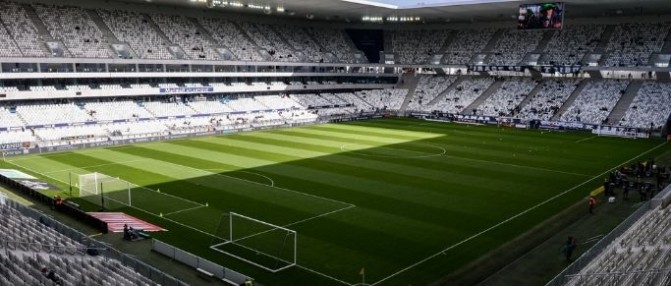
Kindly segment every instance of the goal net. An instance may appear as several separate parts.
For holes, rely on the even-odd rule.
[[[203,207],[204,204],[193,201],[177,196],[134,184],[128,181],[115,177],[95,172],[97,173],[83,174],[79,175],[78,180],[79,197],[99,206],[104,209],[112,210],[127,207],[131,207],[159,216],[174,214]]]
[[[98,205],[106,209],[114,209],[132,205],[131,190],[136,186],[127,181],[96,172],[94,173],[79,175],[78,181],[79,197]]]
[[[232,212],[227,216],[223,216],[216,236],[222,238],[222,240],[212,245],[211,249],[236,258],[271,272],[278,272],[296,265],[297,247],[297,233],[289,229],[243,215]]]

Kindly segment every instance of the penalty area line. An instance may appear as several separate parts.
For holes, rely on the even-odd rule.
[[[163,215],[163,216],[167,216],[176,214],[190,211],[206,207],[205,205],[201,205],[197,206],[180,210],[175,211],[164,214]]]
[[[490,227],[460,241],[442,250],[408,266],[394,273],[371,284],[372,286],[377,285],[392,278],[417,266],[438,256],[443,255],[448,251],[468,242],[494,229],[528,213],[584,185],[616,169],[620,166],[629,162],[637,159],[667,144],[667,141],[660,144],[638,155],[619,164],[588,180],[562,192],[521,212],[506,219]]]
[[[237,170],[218,169],[214,168],[216,169],[202,169],[200,170],[209,171],[223,171],[231,173],[235,173],[236,172],[241,173],[245,173],[254,175],[265,178],[266,179],[270,182],[270,186],[273,187],[275,186],[275,183],[273,179],[265,175],[258,173],[254,172]]]
[[[272,186],[254,181],[249,180],[235,177],[229,175],[217,173],[216,172],[208,171],[205,169],[201,169],[181,164],[172,162],[167,163],[185,168],[194,170],[208,173],[212,175],[224,177],[252,184],[257,185],[268,187],[286,192],[292,193],[321,200],[328,201],[330,202],[348,206],[353,206],[353,204],[347,202],[329,198],[311,194],[286,188],[276,186]]]
[[[226,239],[209,232],[205,231],[172,219],[165,217],[167,215],[173,215],[177,213],[194,210],[206,206],[201,204],[198,206],[166,214],[164,214],[162,218],[160,215],[132,205],[126,205],[129,207],[145,213],[195,231],[209,237],[225,240]],[[291,226],[347,210],[356,207],[356,205],[340,201],[327,198],[304,193],[288,189],[273,186],[271,187],[285,191],[292,192],[308,196],[339,203],[346,205],[345,207],[332,211],[290,223],[285,226]],[[297,264],[296,267],[344,285],[351,285],[351,284],[340,279],[307,267]],[[59,182],[67,184],[65,181],[21,165],[8,161],[8,163],[35,173],[52,179]],[[224,175],[213,173],[214,174],[239,180],[261,185],[268,186],[268,185]],[[202,170],[199,169],[178,164],[178,165],[198,170]]]

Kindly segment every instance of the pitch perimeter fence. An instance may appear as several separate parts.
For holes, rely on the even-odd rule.
[[[84,234],[63,224],[40,212],[31,208],[22,205],[12,200],[5,199],[4,203],[17,210],[23,215],[43,222],[56,231],[66,236],[87,246],[87,249],[95,249],[99,254],[107,259],[113,259],[119,261],[123,265],[132,269],[136,272],[163,286],[187,286],[189,285],[172,276],[139,260],[121,252],[105,244],[90,238]]]
[[[152,250],[171,258],[195,269],[202,269],[212,274],[216,277],[225,281],[231,284],[239,285],[245,282],[250,277],[210,261],[174,246],[156,239],[152,239]],[[253,285],[261,285],[256,283]]]
[[[644,215],[652,209],[650,201],[647,201],[628,217],[614,229],[600,240],[584,253],[570,265],[545,285],[548,286],[561,286],[565,285],[572,280],[575,276],[579,276],[580,271],[588,265],[610,245],[614,241],[619,237],[640,219]],[[586,274],[589,275],[604,275],[602,274]]]

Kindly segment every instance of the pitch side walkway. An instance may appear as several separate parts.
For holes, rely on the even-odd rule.
[[[216,280],[207,281],[199,277],[196,271],[190,267],[174,261],[166,257],[151,251],[151,240],[145,240],[133,242],[128,242],[123,239],[123,233],[118,233],[100,234],[95,230],[63,214],[53,211],[48,206],[38,203],[34,203],[21,195],[0,185],[0,192],[6,193],[9,198],[22,204],[34,208],[59,221],[87,235],[95,237],[95,239],[109,244],[118,250],[130,255],[158,269],[160,269],[174,277],[190,285],[226,285]]]

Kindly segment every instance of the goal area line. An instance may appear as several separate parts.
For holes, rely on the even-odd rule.
[[[293,230],[234,212],[229,212],[228,217],[228,224],[225,229],[228,233],[228,239],[222,243],[214,244],[209,247],[213,250],[228,255],[273,273],[281,271],[296,265],[297,257],[297,232]],[[257,257],[261,254],[275,262],[276,267],[270,267],[246,257],[227,251],[221,247],[227,245],[233,245],[247,250],[252,253]],[[278,240],[282,241],[278,249],[278,254],[274,255],[270,254],[265,250],[248,246],[241,243],[247,240],[261,237],[262,246],[267,246],[271,245]],[[246,234],[240,237],[235,237],[236,230],[243,229],[241,232],[249,231],[251,225],[262,226],[261,232],[254,227],[251,227],[252,234]],[[264,240],[264,235],[270,233],[271,238],[278,231],[282,234],[278,237],[275,237],[275,241],[270,241]],[[290,254],[288,259],[282,258],[282,253],[287,253],[286,248],[289,248]],[[277,262],[283,262],[284,266],[278,267]],[[222,219],[220,225],[226,221]],[[241,221],[236,225],[235,221]],[[252,224],[244,224],[248,222]],[[287,241],[290,237],[291,241]]]

